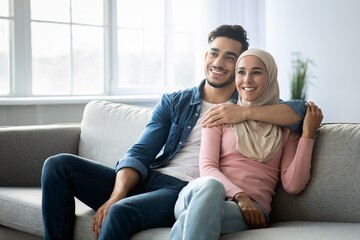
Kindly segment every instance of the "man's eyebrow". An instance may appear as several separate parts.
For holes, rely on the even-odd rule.
[[[233,52],[226,52],[226,55],[235,56],[233,57],[238,58],[238,55]]]
[[[228,52],[225,52],[225,56],[226,55],[234,56],[236,58],[239,56],[235,53],[230,51],[226,51]],[[219,52],[219,49],[217,48],[210,48],[210,51]]]
[[[217,48],[210,48],[211,51],[214,51],[219,52],[219,49]]]

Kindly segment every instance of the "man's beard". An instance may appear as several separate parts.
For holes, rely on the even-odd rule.
[[[234,81],[235,83],[235,77],[233,76],[231,76],[228,80],[222,83],[216,83],[212,82],[207,78],[206,80],[209,85],[215,88],[222,88],[232,84]]]

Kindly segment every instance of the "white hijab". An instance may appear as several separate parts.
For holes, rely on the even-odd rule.
[[[237,145],[236,149],[245,156],[251,159],[261,162],[265,162],[269,160],[277,153],[281,146],[282,135],[281,128],[279,126],[272,124],[255,121],[247,121],[237,124],[232,124],[231,127],[236,135]],[[266,51],[259,49],[249,49],[241,54],[236,63],[236,71],[237,71],[239,62],[243,57],[251,55],[258,57],[264,62],[269,77],[267,89],[263,95],[256,100],[251,102],[243,100],[239,94],[238,104],[241,106],[256,105],[269,105],[279,103],[279,88],[277,78],[277,66],[273,57]]]

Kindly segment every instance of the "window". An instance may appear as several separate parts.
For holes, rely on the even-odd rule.
[[[155,94],[193,86],[203,78],[203,60],[207,33],[219,24],[227,23],[221,19],[215,21],[220,4],[237,14],[224,14],[235,16],[241,15],[231,7],[231,0],[217,0],[213,7],[205,0],[71,0],[0,0],[0,96],[7,97],[104,95]],[[238,21],[231,20],[232,24],[242,24]]]
[[[31,0],[31,35],[32,57],[32,95],[71,95],[94,94],[104,94],[104,31],[103,0],[64,0],[60,1],[56,0]]]
[[[153,1],[141,0],[128,1],[117,0],[117,9],[118,68],[118,80],[114,89],[119,92],[124,93],[124,91],[130,92],[132,87],[134,89],[141,85],[143,91],[154,92],[161,90],[189,87],[194,85],[195,81],[195,68],[197,68],[195,52],[199,51],[197,43],[199,36],[198,32],[200,19],[199,14],[200,6],[199,1],[185,0],[181,1],[157,0]]]

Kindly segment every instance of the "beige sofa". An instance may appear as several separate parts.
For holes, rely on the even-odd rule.
[[[102,101],[92,101],[85,107],[82,124],[15,127],[0,127],[0,240],[19,239],[23,240],[42,239],[43,233],[41,214],[41,199],[40,180],[42,165],[45,159],[54,154],[64,152],[78,154],[115,167],[116,162],[135,141],[146,124],[152,112],[150,108],[111,103]],[[222,236],[221,239],[323,239],[360,240],[360,124],[324,124],[318,132],[313,156],[312,177],[307,189],[298,196],[286,195],[280,185],[273,203],[273,208],[270,227],[266,229],[252,230]],[[93,239],[91,228],[91,221],[94,211],[85,206],[81,202],[77,202],[75,233],[74,239],[82,240]],[[169,228],[161,228],[144,231],[134,235],[132,239],[150,239],[159,240],[168,238]]]

